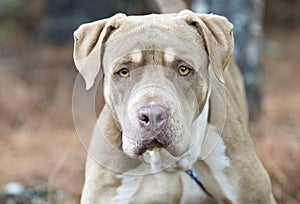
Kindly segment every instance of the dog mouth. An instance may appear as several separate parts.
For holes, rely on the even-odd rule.
[[[160,133],[162,134],[151,136],[152,137],[147,137],[147,139],[140,139],[137,143],[136,147],[134,149],[134,154],[138,156],[142,155],[143,154],[147,151],[151,151],[155,149],[159,149],[166,148],[172,143],[170,137],[164,133]]]
[[[155,138],[151,141],[145,141],[145,144],[137,146],[134,150],[134,154],[139,156],[145,153],[147,150],[152,151],[152,150],[157,148],[158,149],[162,148],[165,146]]]

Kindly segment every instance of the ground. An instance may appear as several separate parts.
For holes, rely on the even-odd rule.
[[[299,87],[300,83],[299,78],[300,71],[299,67],[300,61],[299,55],[300,51],[300,40],[298,36],[299,30],[293,30],[277,29],[266,32],[267,39],[272,40],[271,45],[274,48],[272,52],[266,51],[263,60],[264,94],[263,114],[259,123],[255,125],[252,124],[251,128],[256,150],[263,163],[271,177],[273,187],[273,191],[277,199],[278,203],[300,203],[300,197],[300,130],[299,126],[300,122],[300,96]],[[278,42],[277,46],[274,42]]]
[[[73,83],[77,74],[72,61],[72,45],[61,47],[39,43],[34,40],[20,35],[11,42],[0,48],[0,165],[0,186],[12,181],[16,181],[28,186],[44,185],[51,189],[63,190],[65,203],[78,203],[84,178],[84,167],[86,152],[79,140],[74,128],[71,108]],[[271,177],[274,193],[278,203],[300,203],[300,138],[300,93],[298,89],[300,84],[299,54],[300,48],[299,30],[270,29],[266,33],[263,60],[264,96],[262,117],[258,124],[251,123],[250,128],[257,153],[265,166]]]

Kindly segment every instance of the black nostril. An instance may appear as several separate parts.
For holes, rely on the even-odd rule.
[[[165,107],[157,105],[158,106],[147,106],[140,108],[137,112],[138,121],[142,127],[145,127],[153,129],[158,129],[164,127],[165,124],[169,115],[168,111]]]
[[[146,125],[150,122],[149,117],[146,115],[142,114],[138,116],[139,121],[144,123]]]

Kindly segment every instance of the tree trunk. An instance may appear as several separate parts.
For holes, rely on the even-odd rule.
[[[235,48],[235,57],[238,64],[244,77],[246,91],[249,110],[249,114],[250,120],[254,121],[258,120],[261,112],[262,90],[261,61],[260,62],[261,50],[261,38],[263,18],[264,0],[194,0],[194,10],[197,12],[206,12],[226,16],[234,26]]]

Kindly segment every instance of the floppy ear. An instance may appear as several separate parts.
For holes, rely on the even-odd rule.
[[[224,80],[223,73],[232,55],[234,46],[233,33],[233,25],[224,17],[216,15],[210,14],[197,14],[192,12],[188,10],[183,10],[180,14],[186,18],[186,22],[196,27],[198,31],[204,40],[206,49],[208,53],[210,61],[214,68],[213,69],[219,81],[223,83],[225,82]]]
[[[86,85],[86,90],[90,89],[93,85],[96,77],[101,67],[101,54],[102,46],[105,41],[109,35],[111,30],[117,28],[119,25],[117,20],[120,18],[125,16],[125,14],[117,14],[110,18],[89,23],[84,24],[79,27],[74,33],[74,49],[73,56],[75,64],[78,70],[83,77],[85,81]]]

